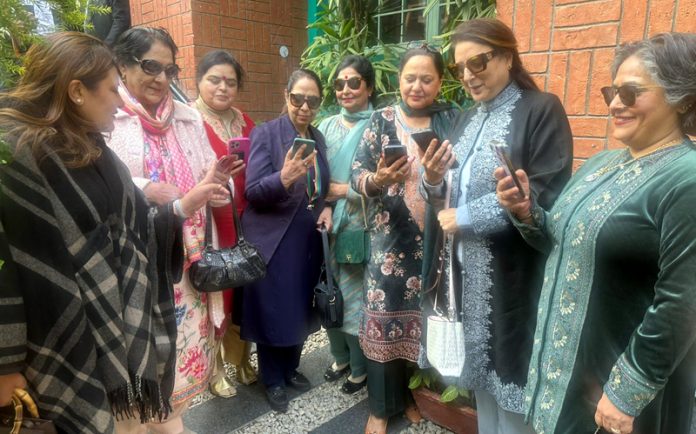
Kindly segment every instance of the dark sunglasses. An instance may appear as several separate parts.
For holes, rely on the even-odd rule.
[[[237,87],[238,83],[236,79],[232,78],[223,77],[219,77],[214,75],[210,75],[206,77],[207,81],[216,86],[220,84],[224,81],[227,87],[233,88]]]
[[[629,107],[635,104],[637,96],[651,89],[657,88],[660,86],[641,86],[630,84],[626,84],[617,87],[613,86],[602,87],[600,90],[608,107],[618,94],[620,100],[623,105]]]
[[[317,96],[307,96],[303,94],[290,93],[289,95],[290,103],[295,107],[300,108],[304,105],[305,101],[310,109],[317,109],[321,104],[321,97]]]
[[[477,74],[486,70],[488,62],[494,58],[497,54],[496,50],[491,50],[491,51],[479,54],[471,57],[464,62],[460,62],[455,64],[451,64],[448,68],[453,76],[459,79],[463,78],[465,69],[468,69],[471,74]]]
[[[347,84],[349,88],[353,90],[358,90],[361,86],[361,82],[365,79],[355,76],[357,77],[352,77],[348,79],[341,79],[339,78],[334,81],[334,91],[340,91],[344,90],[345,85]]]
[[[140,66],[144,73],[148,75],[155,76],[159,75],[163,71],[164,71],[166,78],[169,79],[175,78],[181,70],[179,66],[175,63],[167,65],[166,67],[158,61],[150,59],[139,59],[134,56],[134,59]]]

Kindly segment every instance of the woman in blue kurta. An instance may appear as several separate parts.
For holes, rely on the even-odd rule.
[[[297,370],[303,345],[308,335],[319,329],[319,323],[312,310],[313,289],[318,281],[322,259],[321,239],[317,227],[323,224],[331,230],[332,209],[324,203],[329,183],[329,173],[324,139],[321,133],[311,125],[321,101],[322,88],[319,78],[312,71],[301,69],[291,74],[285,94],[287,114],[256,127],[250,135],[251,148],[246,175],[246,194],[248,205],[242,219],[242,223],[246,239],[259,248],[267,263],[267,276],[260,281],[245,287],[241,331],[243,340],[256,342],[260,373],[272,408],[277,411],[286,411],[288,404],[286,385],[302,390],[310,389],[309,381]],[[302,147],[297,153],[292,152],[293,142],[297,136],[316,141],[315,151],[302,159]]]
[[[613,135],[628,148],[603,152],[587,161],[575,174],[549,212],[544,212],[536,203],[519,199],[509,177],[497,170],[499,202],[509,210],[524,237],[537,248],[549,253],[539,305],[537,324],[525,398],[528,419],[538,433],[590,434],[601,428],[614,434],[673,434],[689,432],[696,378],[694,374],[696,326],[696,176],[696,147],[685,135],[696,133],[696,35],[662,34],[648,40],[623,46],[617,52],[613,70],[613,86],[602,89],[612,117]],[[526,174],[519,170],[523,186],[528,186]]]

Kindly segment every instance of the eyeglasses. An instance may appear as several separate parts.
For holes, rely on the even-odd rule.
[[[334,91],[340,91],[344,90],[346,83],[351,90],[358,90],[361,86],[361,82],[365,80],[361,77],[354,76],[348,79],[341,79],[339,78],[334,81]]]
[[[488,62],[494,58],[497,54],[496,50],[491,50],[491,51],[479,54],[471,57],[464,62],[449,65],[448,68],[453,76],[459,79],[462,79],[464,75],[465,69],[468,69],[471,74],[477,74],[486,70]]]
[[[626,84],[617,87],[613,86],[602,87],[600,90],[608,107],[618,94],[620,100],[623,105],[629,107],[634,105],[637,97],[642,93],[654,88],[658,88],[661,86],[652,85],[640,86],[632,84]]]
[[[140,66],[144,73],[148,75],[155,76],[159,75],[163,71],[164,71],[166,78],[169,79],[175,78],[181,70],[179,66],[174,63],[170,64],[165,67],[163,64],[158,61],[151,59],[139,59],[134,56],[134,59]]]
[[[318,108],[321,104],[321,97],[317,96],[309,96],[302,94],[290,93],[289,96],[290,102],[294,107],[301,108],[304,104],[306,102],[309,108],[313,110]]]
[[[233,78],[221,77],[219,77],[214,75],[210,75],[206,77],[207,81],[216,86],[223,82],[225,83],[227,87],[234,88],[236,88],[238,84],[237,80]]]

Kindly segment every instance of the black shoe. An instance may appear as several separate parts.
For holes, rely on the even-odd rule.
[[[308,379],[302,374],[295,370],[291,377],[287,378],[286,381],[287,384],[296,389],[303,392],[311,389],[311,385]]]
[[[353,394],[357,392],[367,385],[367,378],[365,378],[362,382],[356,383],[349,380],[346,380],[340,389],[342,393],[349,394]]]
[[[273,386],[266,389],[266,393],[269,403],[271,407],[274,411],[283,413],[287,412],[288,408],[288,397],[284,386]]]
[[[324,379],[328,382],[333,382],[339,379],[345,375],[349,370],[349,364],[346,364],[342,369],[336,370],[333,369],[333,364],[326,369],[324,375]]]

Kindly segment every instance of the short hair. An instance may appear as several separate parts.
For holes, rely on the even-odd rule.
[[[220,49],[221,50],[214,50],[207,53],[198,64],[196,75],[196,82],[200,83],[204,76],[208,71],[211,68],[217,65],[227,64],[233,68],[237,77],[238,87],[241,89],[245,80],[245,71],[237,59],[228,51]]]
[[[400,61],[399,68],[399,73],[401,73],[408,62],[412,57],[419,56],[426,56],[431,58],[438,73],[440,78],[444,77],[445,67],[444,60],[442,54],[436,49],[424,43],[423,46],[407,50],[403,55]]]
[[[680,127],[683,133],[692,135],[696,134],[696,35],[687,33],[663,33],[642,41],[626,44],[617,49],[612,69],[612,79],[615,78],[620,65],[629,57],[636,56],[641,62],[647,73],[654,82],[664,89],[665,99],[668,105],[683,112],[679,112]]]
[[[522,64],[518,49],[516,38],[512,30],[500,20],[491,18],[483,18],[470,20],[463,22],[456,27],[451,37],[451,48],[453,52],[458,44],[466,41],[485,45],[500,53],[506,53],[510,54],[512,61],[510,72],[510,76],[521,89],[536,90],[540,90],[538,86],[529,73]]]
[[[172,53],[172,61],[175,60],[178,49],[176,44],[171,36],[166,29],[160,28],[141,26],[137,26],[129,29],[120,36],[113,48],[118,64],[128,66],[133,65],[137,63],[135,59],[141,59],[144,54],[149,51],[155,42],[160,42],[169,48]]]
[[[305,68],[301,68],[296,70],[290,75],[286,89],[289,94],[292,89],[299,80],[303,78],[307,78],[315,82],[318,88],[319,92],[319,96],[323,96],[323,87],[320,79],[318,75],[313,71]]]
[[[88,90],[94,90],[102,80],[106,79],[112,70],[117,70],[111,50],[99,38],[79,32],[63,32],[53,34],[33,45],[27,53],[24,62],[25,72],[17,86],[8,93],[0,96],[0,128],[12,141],[15,147],[30,146],[35,157],[39,160],[46,155],[42,145],[47,143],[67,167],[83,167],[92,163],[101,155],[101,150],[90,136],[93,132],[93,124],[79,114],[78,106],[68,97],[69,84],[74,80],[79,80]]]

